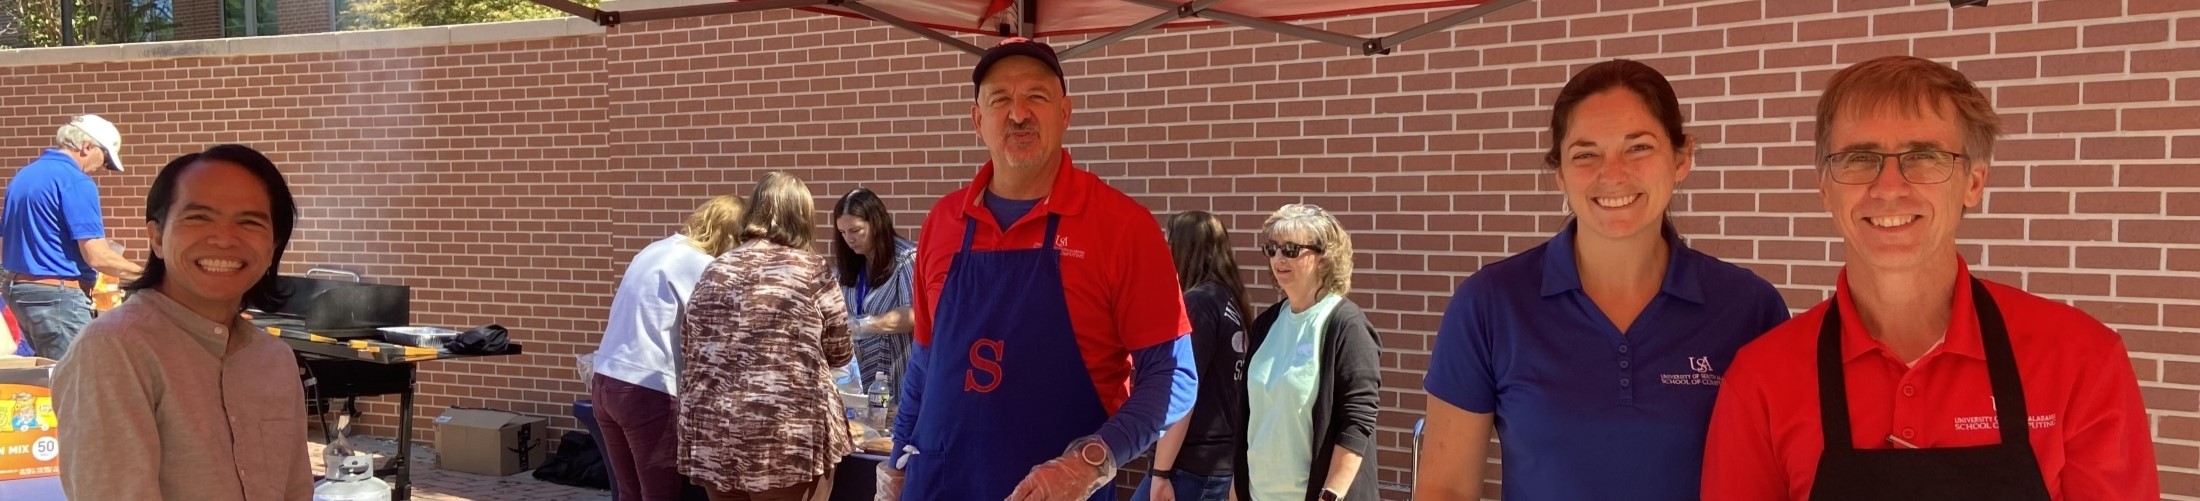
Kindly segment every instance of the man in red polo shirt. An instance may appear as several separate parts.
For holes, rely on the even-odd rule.
[[[1196,393],[1193,359],[1184,335],[1189,331],[1169,249],[1151,212],[1089,172],[1075,167],[1062,144],[1073,108],[1058,59],[1048,45],[1013,37],[984,53],[975,69],[972,119],[992,158],[969,185],[940,199],[923,224],[915,266],[916,347],[907,366],[893,432],[894,454],[880,469],[880,498],[919,501],[1061,501],[1114,499],[1114,489],[1102,490],[1119,466],[1144,453],[1167,425],[1188,413]]]
[[[1834,74],[1819,103],[1817,121],[1821,196],[1845,241],[1847,261],[1833,297],[1743,347],[1726,374],[1709,431],[1702,490],[1706,500],[2158,500],[2159,487],[2147,418],[2127,353],[2117,333],[2073,307],[1971,276],[1954,240],[1965,209],[1981,203],[1998,122],[1984,95],[1960,73],[1931,61],[1898,55],[1861,63]]]

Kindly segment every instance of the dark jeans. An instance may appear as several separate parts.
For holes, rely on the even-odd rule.
[[[1171,482],[1177,501],[1222,501],[1227,499],[1232,477],[1228,476],[1208,477],[1181,471],[1174,471],[1171,475]],[[1140,483],[1129,501],[1149,501],[1152,487],[1152,476]]]
[[[604,452],[618,491],[615,498],[621,501],[667,501],[680,499],[686,480],[677,470],[678,437],[676,433],[678,399],[668,394],[599,374],[593,377],[593,400],[595,417],[603,433]]]
[[[7,288],[6,301],[36,356],[60,361],[81,332],[92,319],[92,305],[89,297],[80,289],[33,283],[10,283]]]

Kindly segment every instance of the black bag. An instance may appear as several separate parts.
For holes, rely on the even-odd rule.
[[[442,345],[445,350],[455,354],[474,355],[492,355],[501,354],[508,349],[509,335],[507,329],[498,324],[489,324],[470,329]]]
[[[590,434],[576,431],[563,434],[557,450],[542,466],[532,473],[535,479],[563,485],[601,489],[611,488],[608,467],[603,454]]]

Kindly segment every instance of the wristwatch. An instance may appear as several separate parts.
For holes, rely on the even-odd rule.
[[[1168,481],[1173,479],[1173,469],[1150,468],[1146,476],[1155,481]]]
[[[1342,494],[1334,490],[1324,487],[1319,496],[1319,501],[1337,501],[1342,498]]]
[[[1101,468],[1105,466],[1108,461],[1108,451],[1104,443],[1097,440],[1092,440],[1083,444],[1079,448],[1079,457],[1084,461],[1096,468]]]
[[[1080,461],[1093,467],[1099,479],[1113,479],[1120,465],[1117,465],[1107,445],[1096,436],[1087,436],[1076,440],[1071,443],[1068,450],[1073,452],[1074,456]]]

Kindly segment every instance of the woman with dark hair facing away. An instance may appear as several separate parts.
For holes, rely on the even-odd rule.
[[[1709,419],[1724,369],[1742,345],[1789,318],[1783,298],[1770,284],[1750,271],[1689,248],[1665,215],[1676,188],[1693,167],[1693,144],[1684,132],[1679,103],[1667,79],[1644,63],[1615,59],[1585,68],[1565,85],[1554,104],[1547,164],[1573,218],[1548,242],[1480,269],[1459,285],[1440,323],[1424,385],[1430,397],[1416,496],[1421,501],[1480,499],[1491,430],[1501,438],[1504,499],[1697,500]]]
[[[1233,468],[1236,410],[1235,401],[1243,390],[1243,363],[1246,344],[1243,313],[1249,310],[1244,286],[1231,247],[1228,233],[1219,217],[1204,211],[1187,211],[1172,216],[1164,227],[1192,328],[1190,337],[1199,379],[1199,395],[1189,416],[1170,426],[1156,445],[1151,471],[1130,500],[1137,501],[1221,501],[1227,497]]]
[[[832,251],[838,282],[847,301],[851,331],[856,338],[857,362],[863,372],[862,387],[869,388],[882,373],[888,382],[889,394],[898,396],[901,378],[912,347],[911,335],[915,326],[912,311],[915,243],[898,235],[890,211],[876,194],[865,188],[856,188],[840,198],[831,215],[838,238],[833,240]]]
[[[204,501],[299,500],[311,497],[312,474],[306,452],[306,415],[299,407],[304,398],[292,349],[239,315],[247,308],[275,310],[287,299],[277,286],[277,273],[297,219],[297,209],[283,176],[268,158],[243,145],[222,145],[172,160],[155,177],[145,205],[152,253],[141,277],[123,287],[132,293],[125,302],[92,322],[55,371],[53,388],[60,433],[62,486],[67,498],[85,500],[159,499]]]
[[[829,260],[814,251],[814,197],[800,178],[774,171],[760,179],[749,201],[735,248],[721,255],[706,268],[682,321],[678,462],[681,471],[707,490],[712,501],[822,501],[830,497],[835,466],[855,448],[834,386],[832,370],[848,363],[853,357],[843,296],[833,280]]]

